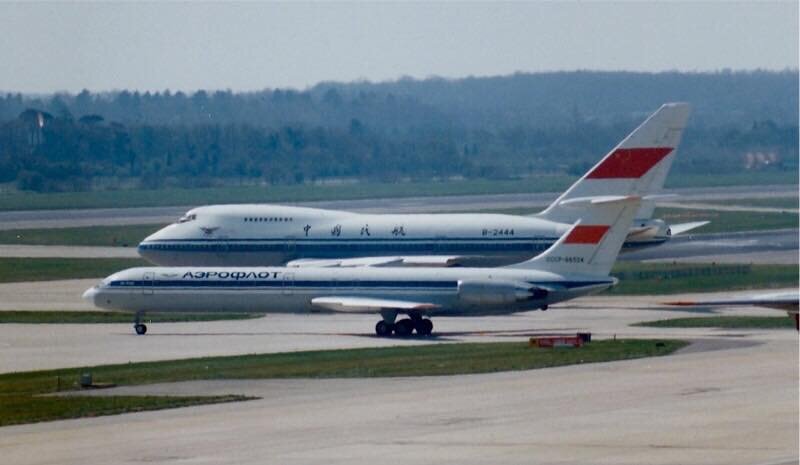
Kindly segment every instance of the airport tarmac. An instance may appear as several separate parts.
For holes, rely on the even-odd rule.
[[[247,353],[269,353],[289,351],[429,343],[429,339],[388,339],[375,337],[373,331],[378,315],[321,314],[308,315],[270,314],[262,318],[211,322],[149,323],[147,336],[136,336],[131,324],[82,324],[34,325],[0,324],[0,373],[4,372],[197,357],[211,355],[233,355]],[[629,296],[619,297],[593,296],[555,305],[545,313],[537,311],[507,316],[460,318],[434,317],[436,337],[433,341],[479,341],[521,339],[534,335],[591,331],[598,337],[651,337],[666,334],[663,330],[627,326],[634,322],[689,315],[685,310],[659,305],[663,300],[687,300],[695,297],[671,295],[667,297]],[[76,301],[81,292],[97,281],[75,280],[51,287],[63,290],[70,287],[77,291],[70,299]],[[669,330],[670,337],[702,337],[708,330]],[[28,300],[32,307],[46,306],[54,294],[43,293],[36,304],[34,296]],[[756,314],[783,315],[778,310],[754,310]],[[772,337],[779,333],[765,332],[762,337]],[[736,293],[727,292],[716,295],[728,297]]]
[[[0,455],[13,464],[173,463],[302,464],[446,463],[751,464],[798,464],[798,335],[792,330],[639,329],[627,325],[639,321],[692,314],[657,306],[652,297],[590,297],[542,311],[507,317],[436,319],[441,341],[526,340],[529,335],[587,330],[596,338],[632,336],[693,339],[696,343],[674,356],[528,371],[459,376],[374,379],[207,381],[121,388],[117,394],[243,394],[260,397],[253,401],[7,427],[0,433]],[[421,342],[379,339],[369,335],[374,318],[359,316],[283,316],[248,321],[154,324],[146,337],[134,336],[129,325],[0,325],[3,357],[1,371],[108,361],[156,359],[227,353],[249,353],[317,348],[409,344]],[[723,311],[738,314],[777,314],[782,312],[750,308]]]
[[[467,212],[493,209],[534,208],[544,207],[553,201],[560,193],[535,193],[531,194],[503,194],[373,199],[304,202],[274,202],[280,204],[344,210],[369,213],[406,213]],[[172,223],[192,206],[172,206],[168,207],[142,207],[138,208],[10,211],[0,212],[0,229],[57,228],[102,225],[157,224]],[[702,202],[758,198],[777,198],[798,197],[798,185],[775,185],[767,189],[763,186],[748,186],[672,189],[665,189],[664,194],[674,194],[680,197],[671,202]],[[756,211],[763,207],[752,207]]]
[[[798,263],[798,229],[781,229],[779,230],[753,231],[732,233],[698,234],[683,235],[672,238],[668,243],[644,250],[624,253],[620,256],[620,260],[675,261],[732,263],[770,263],[791,264]],[[40,257],[79,258],[139,258],[135,247],[84,247],[62,246],[0,245],[0,257]]]
[[[776,263],[769,260],[777,253],[782,255],[779,263],[791,264],[798,263],[798,250],[800,243],[797,229],[781,229],[777,230],[751,231],[727,233],[695,234],[680,235],[672,238],[667,243],[638,251],[632,251],[620,255],[620,260],[629,261],[633,260],[652,261],[672,261],[744,263]]]

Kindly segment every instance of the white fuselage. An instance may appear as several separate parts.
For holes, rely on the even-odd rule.
[[[364,297],[433,303],[439,307],[424,312],[429,315],[470,315],[510,313],[534,309],[579,296],[600,291],[615,285],[615,278],[580,275],[566,276],[543,271],[489,268],[376,268],[368,267],[346,268],[302,268],[264,267],[244,268],[147,267],[128,269],[110,276],[86,292],[85,297],[101,308],[137,312],[216,312],[308,313],[326,310],[311,305],[314,297]]]
[[[262,266],[281,265],[296,259],[329,259],[392,256],[457,256],[461,266],[498,266],[519,262],[545,251],[571,225],[528,216],[493,214],[361,214],[339,211],[270,205],[219,205],[193,209],[180,221],[170,225],[146,238],[138,247],[139,254],[155,264],[166,266]],[[639,235],[637,244],[644,245],[664,242],[665,238]]]

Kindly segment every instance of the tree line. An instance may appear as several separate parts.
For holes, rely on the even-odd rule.
[[[453,176],[502,179],[541,174],[580,174],[664,101],[688,100],[695,107],[674,170],[687,173],[734,172],[741,170],[796,170],[798,157],[797,72],[757,72],[731,73],[626,73],[588,72],[523,74],[489,78],[402,80],[385,83],[323,83],[304,91],[282,90],[236,93],[230,91],[162,92],[61,93],[47,96],[28,96],[12,93],[0,96],[0,182],[23,190],[52,191],[139,187],[302,183],[347,178],[381,180],[449,178]]]

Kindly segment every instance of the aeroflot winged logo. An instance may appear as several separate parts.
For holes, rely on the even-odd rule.
[[[233,280],[256,279],[278,279],[282,274],[282,272],[272,271],[262,271],[258,272],[252,271],[248,272],[242,271],[188,271],[182,275],[182,279],[229,279]]]
[[[201,227],[199,228],[203,231],[204,235],[209,236],[213,234],[219,227]]]

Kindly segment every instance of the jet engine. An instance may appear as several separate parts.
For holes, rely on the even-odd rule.
[[[528,300],[544,298],[547,294],[546,290],[540,289],[524,282],[491,280],[463,280],[458,282],[458,296],[460,300],[470,304],[499,305],[506,304]]]
[[[632,228],[629,231],[626,242],[645,242],[660,239],[668,238],[671,234],[670,226],[660,219],[643,219],[634,221]]]

